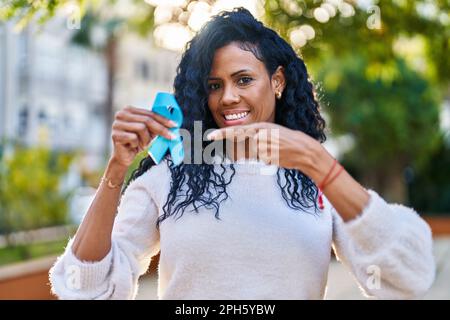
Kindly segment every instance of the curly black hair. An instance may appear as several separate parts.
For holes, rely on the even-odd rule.
[[[177,69],[177,73],[174,83],[174,94],[185,116],[182,128],[188,130],[194,136],[194,121],[202,121],[202,137],[205,130],[218,128],[208,106],[208,79],[215,51],[231,43],[236,43],[244,50],[251,51],[257,59],[263,62],[269,75],[272,76],[278,66],[283,66],[285,71],[286,85],[282,98],[276,101],[275,112],[275,122],[288,128],[301,131],[322,143],[327,139],[324,133],[325,122],[320,113],[320,107],[315,98],[313,85],[310,81],[305,64],[289,44],[274,31],[255,19],[249,11],[244,8],[237,8],[231,11],[223,11],[207,22],[187,45]],[[183,214],[187,206],[192,205],[195,211],[200,207],[214,209],[216,218],[220,220],[219,215],[220,203],[228,198],[226,187],[230,184],[235,173],[233,164],[220,164],[222,173],[214,169],[214,164],[182,164],[175,167],[167,154],[165,158],[171,172],[171,184],[167,200],[163,208],[164,214],[157,219],[157,229],[163,220],[173,215]],[[298,170],[277,168],[277,181],[284,199],[290,208],[301,211],[313,207],[318,210],[316,200],[318,193],[318,188],[310,178]],[[141,161],[138,167],[132,174],[126,185],[147,171],[155,164],[149,155]],[[229,179],[225,179],[227,169],[232,171]],[[202,148],[212,142],[206,141],[202,143]],[[285,181],[282,186],[282,173],[284,173]],[[183,186],[187,187],[182,193]]]

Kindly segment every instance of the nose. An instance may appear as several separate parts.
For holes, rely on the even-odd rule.
[[[224,88],[223,95],[221,100],[223,105],[231,105],[239,103],[240,99],[240,97],[236,90],[237,89],[232,86],[225,86]]]

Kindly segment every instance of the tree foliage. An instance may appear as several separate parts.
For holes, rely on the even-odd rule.
[[[340,0],[326,1],[305,0],[300,1],[276,0],[265,0],[265,19],[267,23],[283,35],[289,41],[291,37],[291,31],[303,25],[310,25],[314,30],[315,36],[306,43],[300,50],[306,61],[317,64],[327,58],[339,57],[356,54],[363,57],[372,64],[388,65],[399,56],[408,55],[408,52],[402,52],[397,49],[401,40],[409,40],[418,39],[423,42],[423,56],[413,58],[423,58],[426,68],[425,73],[446,86],[450,78],[450,63],[448,56],[450,41],[450,2],[443,0],[424,1],[388,0],[373,1],[374,5],[357,6],[356,1],[344,1]],[[325,4],[330,5],[335,9],[326,8],[336,13],[326,22],[320,22],[315,18],[314,11]],[[371,1],[359,1],[366,4]]]
[[[74,157],[73,153],[51,151],[44,147],[35,147],[31,148],[15,145],[11,152],[4,153],[0,163],[0,233],[10,233],[16,231],[33,229],[67,223],[67,214],[69,191],[62,190],[60,185],[61,179],[66,173]]]
[[[377,77],[373,78],[367,75],[367,61],[362,57],[356,56],[350,59],[340,60],[336,59],[323,61],[323,66],[317,76],[317,80],[323,85],[324,93],[323,101],[328,101],[327,112],[330,116],[334,135],[351,134],[357,146],[351,151],[349,156],[363,160],[363,167],[376,168],[383,168],[386,163],[400,162],[402,166],[414,163],[419,166],[426,161],[425,157],[435,150],[439,141],[439,93],[432,85],[416,72],[410,69],[403,60],[395,60],[392,69],[393,74],[388,81]]]
[[[433,165],[430,161],[442,144],[439,120],[440,107],[448,89],[450,70],[448,55],[449,41],[449,1],[395,1],[387,0],[373,1],[371,5],[362,6],[353,1],[302,1],[266,0],[266,22],[298,48],[298,53],[304,58],[320,91],[319,95],[325,112],[329,115],[331,132],[335,135],[350,134],[354,140],[354,147],[345,154],[342,160],[355,173],[356,177],[375,189],[391,200],[406,202],[407,196],[404,173],[407,167],[418,173],[426,171],[425,167]],[[318,8],[327,9],[328,15],[323,20],[315,14]]]

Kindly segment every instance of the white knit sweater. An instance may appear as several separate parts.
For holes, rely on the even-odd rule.
[[[235,163],[236,173],[227,189],[230,198],[220,204],[219,221],[212,210],[201,207],[198,213],[186,211],[178,221],[172,216],[163,221],[158,232],[155,225],[169,192],[171,174],[164,160],[130,184],[121,201],[113,230],[111,251],[99,262],[79,261],[71,251],[71,241],[50,271],[50,277],[53,293],[62,299],[133,299],[137,293],[139,276],[146,272],[152,257],[160,251],[158,294],[159,299],[324,299],[332,246],[338,257],[349,269],[364,292],[368,295],[384,299],[417,298],[424,294],[434,281],[435,269],[430,228],[413,209],[397,204],[388,204],[375,192],[369,189],[370,201],[359,217],[345,223],[325,198],[325,209],[319,214],[296,211],[287,206],[277,182],[277,175],[267,175],[268,170],[275,168],[260,162]],[[217,164],[217,172],[223,172]]]

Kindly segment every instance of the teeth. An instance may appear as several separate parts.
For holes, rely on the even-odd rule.
[[[226,120],[235,120],[243,118],[246,116],[247,116],[248,112],[244,112],[242,113],[227,115],[224,116]]]

